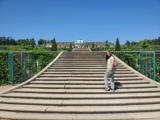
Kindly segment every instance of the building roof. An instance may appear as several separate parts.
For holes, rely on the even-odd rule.
[[[85,41],[81,39],[80,39],[75,42],[76,43],[84,43]]]

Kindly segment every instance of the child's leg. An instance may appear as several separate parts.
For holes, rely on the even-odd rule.
[[[108,82],[108,72],[105,72],[104,80],[105,84],[105,89],[109,89]]]
[[[114,79],[114,75],[112,75],[110,79],[110,83],[112,91],[113,90],[115,90],[115,84]]]

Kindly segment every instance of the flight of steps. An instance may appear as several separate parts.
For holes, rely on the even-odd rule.
[[[91,52],[90,48],[74,48],[73,51],[76,52]]]
[[[84,120],[101,119],[115,120],[136,119],[138,120],[143,119],[160,119],[160,89],[158,85],[152,83],[152,81],[145,79],[138,74],[131,70],[122,62],[118,60],[118,65],[115,74],[115,78],[117,89],[115,92],[109,91],[104,91],[104,73],[106,68],[105,53],[101,52],[91,52],[86,49],[80,49],[79,53],[77,48],[74,52],[64,52],[57,61],[53,64],[38,77],[26,84],[21,87],[0,95],[0,118],[21,119],[58,120],[67,119],[71,120],[75,119],[79,120],[86,119]]]

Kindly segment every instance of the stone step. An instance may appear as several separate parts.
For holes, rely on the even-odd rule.
[[[78,81],[76,80],[81,81],[81,80],[84,81],[88,81],[86,80],[91,81],[104,81],[104,78],[96,78],[90,77],[92,78],[86,78],[72,77],[66,77],[62,78],[64,77],[58,78],[53,78],[43,77],[39,77],[34,80],[44,80],[48,81],[47,80],[52,81],[56,80],[54,81],[61,80],[74,80]],[[114,79],[118,81],[122,81],[127,80],[125,81],[136,80],[142,80],[142,78],[140,77],[126,77],[122,78],[118,77],[118,78],[115,77]]]
[[[106,62],[107,61],[103,58],[104,59],[98,58],[94,59],[96,58],[59,58],[58,61],[102,61]]]
[[[94,61],[96,62],[90,61],[85,61],[87,62],[81,61],[69,61],[71,62],[67,61],[58,61],[53,64],[66,65],[66,63],[68,63],[67,66],[68,64],[73,65],[71,64],[76,65],[80,65],[78,64],[83,65],[88,65],[86,64],[93,65],[105,65],[108,63],[106,61],[102,62],[103,61]],[[120,66],[118,65],[122,65],[125,66],[123,64],[119,63],[116,65]]]
[[[96,52],[90,52],[84,53],[78,52],[80,53],[76,52],[71,52],[73,53],[65,53],[60,57],[69,57],[73,56],[80,57],[80,56],[87,57],[87,56],[92,57],[99,57],[97,56],[101,57],[105,57],[106,54],[102,53],[102,54],[98,52],[94,53]]]
[[[109,113],[106,114],[102,113],[86,114],[78,113],[73,114],[63,113],[48,113],[46,112],[42,114],[43,113],[27,112],[18,112],[4,111],[0,111],[2,119],[3,118],[9,118],[17,120],[21,120],[25,118],[25,119],[30,120],[36,119],[37,120],[150,120],[159,120],[160,116],[160,112],[159,111],[149,112],[144,112],[136,113],[138,112],[126,113],[115,113],[117,114]]]
[[[102,60],[106,61],[106,58],[101,56],[96,57],[88,56],[89,57],[81,56],[68,56],[66,57],[62,57],[57,60]]]
[[[105,70],[106,69],[47,69],[46,72],[103,72],[104,74]],[[116,69],[115,73],[128,73],[132,72],[132,71],[124,69],[119,70],[121,69]]]
[[[63,84],[68,85],[66,84],[73,85],[104,85],[104,81],[71,81],[65,80],[67,81],[33,81],[29,84],[58,84],[56,85],[61,84]],[[141,81],[143,80],[139,81],[119,81],[121,82],[115,81],[115,84],[148,84],[151,82],[147,81]]]
[[[104,73],[102,74],[43,74],[39,76],[42,77],[49,77],[47,78],[52,77],[81,77],[79,78],[84,77],[103,77],[104,79]],[[136,74],[114,74],[114,77],[138,77],[138,75]]]
[[[80,59],[84,58],[85,59],[105,59],[105,56],[93,55],[89,55],[88,53],[87,57],[85,53],[84,55],[63,55],[60,57],[58,58],[61,59],[72,59],[70,58]]]
[[[107,63],[107,61],[105,60],[97,60],[99,59],[95,60],[97,59],[88,60],[86,59],[80,60],[76,59],[78,60],[75,59],[71,60],[63,59],[59,59],[55,62],[66,62],[73,63],[71,62],[75,63],[80,61],[84,63],[90,63],[88,62],[97,63],[95,62],[99,63],[97,62]],[[122,63],[117,62],[120,64]]]
[[[82,54],[74,53],[76,54],[68,55],[70,54],[66,55],[63,55],[59,58],[74,58],[72,57],[77,58],[81,58],[79,59],[84,58],[101,58],[105,59],[106,56],[104,55],[90,54]]]
[[[69,53],[63,53],[63,55],[59,57],[70,57],[70,56],[76,56],[77,57],[83,56],[86,57],[89,56],[89,57],[98,57],[98,56],[101,56],[102,57],[105,56],[105,54],[99,54],[99,53],[91,52],[91,53],[78,53],[78,52],[72,52],[72,53],[70,52]],[[87,55],[87,56],[86,55]]]
[[[75,71],[73,72],[78,71],[80,72],[81,71],[85,72],[84,71],[92,72],[90,71],[104,72],[105,72],[106,69],[102,68],[104,69],[98,69],[100,68],[94,69],[96,68],[92,69],[94,68],[87,69],[89,68],[84,69],[84,68],[79,69],[78,67],[78,69],[76,68],[72,69],[71,67],[70,69],[64,68],[66,69],[62,68],[64,69],[58,68],[60,69],[52,68],[48,68],[47,71]],[[116,69],[116,71],[131,71],[128,69]]]
[[[89,63],[91,64],[87,63],[83,64],[85,63],[72,63],[64,64],[60,63],[62,64],[58,63],[54,63],[54,64],[51,65],[54,66],[52,65],[56,66],[54,65],[59,66],[73,66],[71,65],[76,66],[88,66],[86,65],[91,66],[106,66],[106,63],[95,63],[97,64]],[[126,67],[126,66],[119,64],[116,66],[121,67]]]
[[[131,93],[115,94],[106,94],[107,92],[109,93],[111,93],[107,91],[106,93],[102,94],[104,93],[98,94],[80,94],[82,93],[78,94],[79,93],[75,94],[68,94],[64,93],[66,94],[59,93],[61,94],[56,93],[58,94],[51,94],[53,93],[48,94],[44,94],[38,93],[40,94],[34,93],[12,93],[2,94],[1,97],[12,98],[23,98],[32,99],[30,98],[35,99],[119,99],[117,100],[124,99],[134,99],[147,98],[145,99],[150,98],[160,98],[160,94],[159,92],[151,93]]]
[[[141,112],[147,112],[156,111],[160,111],[160,105],[158,102],[157,104],[141,105],[136,105],[118,106],[89,106],[91,107],[85,106],[54,106],[36,105],[28,105],[10,104],[0,104],[0,110],[8,111],[21,112],[38,112],[43,113],[41,112],[56,113],[124,113]]]
[[[57,59],[60,60],[64,61],[62,60],[69,61],[106,61],[106,59],[104,58],[97,58],[99,57],[95,58],[88,58],[90,57],[87,58],[83,57],[79,58],[72,57],[68,58],[61,58]]]
[[[56,72],[43,72],[42,75],[47,74],[53,75],[56,74],[62,75],[63,74],[100,74],[104,75],[104,72],[73,72],[75,71],[71,72],[58,72],[54,71]]]
[[[95,64],[100,62],[98,61],[99,62],[95,61],[86,61],[88,62],[84,61],[59,61],[59,60],[55,63],[86,63],[84,64],[91,63],[95,63]],[[106,64],[106,61],[100,63],[105,64]]]
[[[70,56],[74,56],[72,55],[78,56],[82,56],[86,55],[91,56],[105,56],[106,54],[107,53],[98,52],[94,52],[96,51],[92,52],[94,51],[90,52],[85,52],[87,53],[78,52],[80,53],[76,52],[71,52],[73,53],[69,52],[64,52],[62,56],[60,57],[66,56],[64,57]]]
[[[66,57],[70,56],[68,57],[73,56],[78,56],[76,57],[82,56],[86,57],[86,55],[93,57],[101,56],[102,57],[106,55],[106,54],[98,52],[89,52],[85,53],[79,52],[80,53],[76,52],[72,52],[71,54],[71,52],[65,53],[67,52],[63,53],[64,54],[60,57]]]
[[[83,54],[79,54],[81,55],[73,54],[75,55],[62,55],[62,56],[58,58],[62,59],[61,58],[67,59],[66,58],[70,59],[71,58],[78,58],[83,59],[81,58],[88,59],[94,58],[99,59],[97,58],[101,59],[105,59],[105,56],[99,55]],[[86,55],[87,55],[87,56],[86,57]]]
[[[52,89],[105,89],[105,85],[52,85],[48,84],[50,85],[46,84],[45,85],[43,84],[44,85],[34,84],[30,84],[22,86],[25,88],[37,88]],[[118,86],[116,86],[116,88],[121,89],[126,89],[141,88],[157,88],[157,86],[148,84],[135,84],[137,85],[133,84],[121,84]]]
[[[83,61],[79,62],[78,61],[74,62],[76,61],[71,62],[59,61],[56,62],[52,65],[56,64],[57,65],[106,65],[106,62],[100,62],[102,63],[98,62],[91,62],[93,61],[89,62],[81,62]],[[121,65],[120,63],[119,65]]]
[[[105,72],[106,69],[56,69],[54,68],[54,69],[53,68],[52,69],[51,68],[49,69],[48,67],[47,71],[67,71],[68,72],[68,71],[74,71],[75,72],[75,71],[78,71],[81,72],[82,71],[82,72],[89,71],[90,73],[91,71],[97,71],[97,72]],[[125,70],[125,69],[123,71],[129,71],[129,70]],[[116,71],[120,71],[120,70],[116,70]],[[121,71],[122,71],[122,70]]]
[[[80,58],[104,58],[104,60],[106,56],[105,55],[91,54],[89,53],[85,54],[79,53],[81,54],[77,53],[72,53],[74,54],[65,54],[67,55],[63,54],[60,58],[73,58],[71,57]]]
[[[94,64],[96,65],[92,64],[54,64],[50,66],[53,67],[107,67],[106,64],[102,64],[104,65],[100,64]],[[119,65],[117,66],[115,67],[117,68],[127,68],[125,66]]]
[[[35,93],[52,94],[50,93],[55,94],[117,94],[132,93],[159,93],[160,91],[160,89],[158,88],[146,88],[140,89],[142,88],[138,89],[140,88],[132,89],[116,89],[116,91],[115,92],[111,91],[106,91],[103,89],[45,89],[41,88],[43,89],[37,88],[21,88],[13,90],[13,92],[20,93]]]
[[[97,63],[89,62],[91,63],[86,62],[88,63],[76,62],[70,62],[72,63],[66,62],[57,62],[51,65],[55,65],[64,66],[62,65],[66,66],[64,65],[70,65],[70,66],[74,65],[78,65],[87,66],[87,65],[92,66],[98,66],[98,65],[102,66],[106,66],[106,65],[105,61],[104,63],[95,62]],[[124,65],[118,64],[118,67],[124,67]]]
[[[96,71],[90,72],[87,71],[83,72],[76,72],[72,71],[68,72],[69,71],[63,72],[64,71],[58,72],[54,71],[56,72],[43,72],[43,74],[104,74],[104,72],[94,72]],[[118,71],[115,71],[115,74],[134,74],[134,72]]]
[[[81,58],[88,59],[105,59],[105,56],[96,56],[98,55],[95,56],[91,55],[87,55],[87,58],[86,55],[65,55],[67,56],[63,56],[58,59],[73,59],[71,58],[78,59],[83,59]]]
[[[68,63],[74,62],[72,63],[77,62],[84,62],[82,63],[86,62],[87,63],[92,62],[96,63],[97,62],[107,63],[106,60],[62,60],[60,59],[56,62],[70,62]]]
[[[90,61],[92,60],[88,61],[90,60],[86,61],[88,60],[59,60],[56,62],[67,62],[72,63],[70,62],[77,63],[75,62],[80,63],[85,63],[83,62],[88,63],[90,62],[94,63],[99,62],[106,63],[106,61],[102,60],[104,61],[94,60]]]
[[[74,77],[76,78],[71,77],[65,78],[46,78],[38,77],[40,78],[36,78],[35,80],[50,81],[61,81],[65,80],[72,81],[70,80],[79,81],[104,81],[104,78],[82,78],[76,77],[78,78]],[[134,81],[132,80],[137,81],[142,80],[142,78],[140,77],[136,77],[132,78],[134,77],[120,78],[118,77],[117,79],[115,76],[115,80],[118,81]]]
[[[49,69],[107,69],[107,67],[105,66],[53,66],[49,67]],[[116,67],[116,69],[128,69],[125,67]]]
[[[102,65],[103,64],[95,64],[97,65],[91,64],[84,64],[86,65],[82,64],[62,64],[64,65],[60,64],[54,64],[50,66],[53,67],[107,67],[106,64]],[[125,66],[119,65],[117,66],[115,67],[117,68],[127,68]]]
[[[78,56],[76,57],[82,56],[86,57],[86,55],[94,57],[101,56],[102,57],[106,55],[105,53],[93,52],[81,53],[82,52],[77,53],[79,52],[71,52],[73,53],[69,52],[67,53],[65,52],[62,54],[63,55],[59,57],[63,57],[74,56]]]
[[[106,69],[106,66],[100,67],[102,66],[91,66],[93,67],[83,66],[78,67],[76,66],[72,66],[68,67],[67,65],[67,67],[63,66],[62,67],[55,66],[51,67],[53,66],[49,67],[50,68],[60,69],[61,68],[61,69],[64,68],[64,69],[68,68],[73,69],[71,68],[76,69],[83,69],[81,68],[86,69],[90,69],[95,68],[102,69]],[[124,68],[119,68],[122,69]]]
[[[60,65],[61,64],[57,64],[50,66],[53,67],[106,67],[106,65],[86,65],[88,64],[84,65],[81,65],[77,64],[73,65],[72,63],[72,65],[68,64]],[[123,66],[117,66],[120,67],[125,67]]]
[[[108,106],[106,107],[111,106],[117,106],[122,105],[120,106],[129,105],[127,106],[134,105],[138,105],[155,104],[160,104],[160,98],[156,98],[140,99],[123,99],[119,100],[115,99],[112,100],[110,99],[92,100],[88,99],[82,100],[69,100],[71,99],[65,100],[58,100],[50,99],[52,100],[45,99],[39,100],[41,99],[33,99],[17,98],[9,98],[11,99],[5,98],[0,98],[0,104],[11,104],[28,105],[38,105],[55,106]]]
[[[87,59],[91,59],[89,60],[93,59],[97,59],[95,60],[99,59],[102,60],[106,60],[106,57],[104,56],[100,56],[86,55],[70,55],[72,56],[66,55],[68,56],[63,56],[58,59],[80,59],[81,61],[82,58]]]

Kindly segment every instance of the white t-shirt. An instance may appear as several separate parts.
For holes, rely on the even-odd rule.
[[[111,56],[107,61],[107,70],[110,71],[111,69],[111,61],[114,61],[115,60],[113,56]],[[112,69],[113,69],[113,68],[112,67]]]

